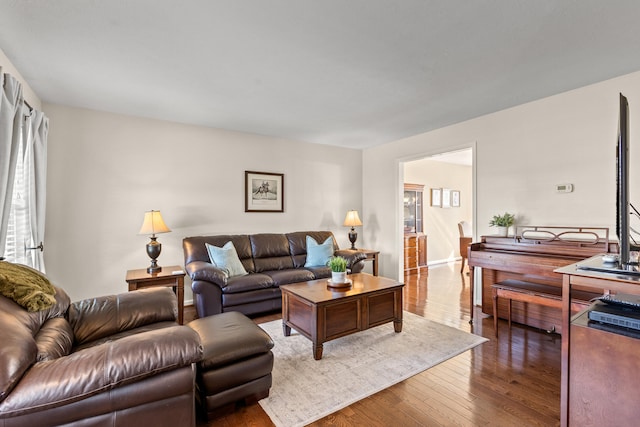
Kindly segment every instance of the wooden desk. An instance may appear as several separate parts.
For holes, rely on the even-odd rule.
[[[367,257],[364,261],[372,261],[372,265],[373,273],[374,276],[378,276],[378,263],[379,251],[358,248],[357,250],[367,255]]]
[[[185,273],[183,267],[177,266],[163,266],[160,272],[149,274],[146,269],[127,270],[126,279],[129,286],[129,291],[133,291],[144,288],[161,286],[166,287],[172,287],[177,296],[178,310],[178,322],[183,325],[184,297],[184,279]],[[174,271],[180,271],[180,274],[173,274]]]
[[[613,425],[617,426],[636,425],[640,412],[637,405],[637,393],[640,380],[640,361],[638,357],[640,346],[640,340],[632,339],[624,336],[587,327],[582,312],[571,318],[570,311],[570,300],[568,296],[573,288],[588,288],[614,293],[640,294],[640,277],[629,276],[578,269],[579,262],[555,270],[563,275],[563,310],[562,314],[563,328],[562,342],[561,411],[561,426],[593,425]]]

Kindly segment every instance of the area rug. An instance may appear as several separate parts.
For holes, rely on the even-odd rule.
[[[395,334],[392,322],[372,329],[324,343],[323,358],[318,361],[313,359],[311,341],[293,330],[290,337],[283,336],[281,319],[260,325],[271,336],[275,343],[273,350],[275,358],[273,372],[273,383],[269,397],[258,402],[277,427],[303,426],[348,406],[353,403],[423,371],[482,343],[487,339],[435,322],[405,311],[403,315],[403,331]]]

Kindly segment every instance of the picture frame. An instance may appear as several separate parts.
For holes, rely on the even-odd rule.
[[[442,208],[447,208],[451,207],[451,191],[452,190],[443,188],[442,191]]]
[[[438,188],[431,188],[430,192],[430,206],[433,207],[441,207],[442,201],[442,189]]]
[[[245,171],[245,212],[284,212],[284,174],[278,173],[251,171]]]
[[[458,190],[453,190],[451,193],[451,206],[454,207],[460,207],[460,191]]]

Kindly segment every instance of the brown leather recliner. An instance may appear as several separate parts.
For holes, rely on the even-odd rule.
[[[56,304],[51,308],[36,312],[28,312],[10,299],[0,296],[0,427],[70,425],[95,426],[122,426],[143,425],[166,426],[195,426],[194,399],[195,363],[203,358],[203,350],[198,334],[189,327],[177,325],[177,300],[170,288],[153,288],[117,295],[94,298],[70,304],[70,299],[62,289],[56,288]]]

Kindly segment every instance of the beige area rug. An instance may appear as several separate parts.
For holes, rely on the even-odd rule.
[[[372,329],[324,343],[323,358],[318,361],[313,359],[311,341],[293,330],[290,337],[283,336],[281,319],[259,325],[275,340],[274,353],[273,383],[269,397],[258,402],[277,427],[303,426],[321,418],[442,362],[482,343],[487,339],[435,322],[405,311],[403,315],[403,331],[395,334],[392,322]]]

